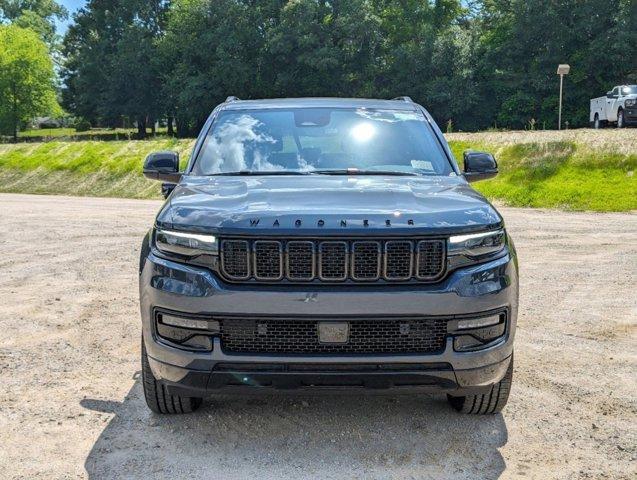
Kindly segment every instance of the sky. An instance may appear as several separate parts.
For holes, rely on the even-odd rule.
[[[59,3],[66,7],[69,13],[69,17],[66,21],[62,22],[57,22],[58,34],[63,35],[66,31],[68,27],[72,20],[72,14],[86,3],[86,0],[58,0]]]

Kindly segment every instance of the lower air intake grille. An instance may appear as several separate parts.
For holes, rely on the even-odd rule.
[[[443,350],[448,322],[444,319],[394,318],[370,320],[358,319],[349,321],[349,338],[346,344],[328,344],[319,342],[318,329],[318,322],[314,320],[290,319],[217,318],[221,321],[221,333],[222,347],[224,351],[238,353],[311,354],[347,353],[362,354],[432,353]]]

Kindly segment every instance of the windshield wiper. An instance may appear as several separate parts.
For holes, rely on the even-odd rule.
[[[403,176],[418,176],[421,174],[414,172],[407,172],[388,170],[362,170],[354,168],[348,168],[346,169],[328,169],[314,170],[310,173],[328,175],[380,175]]]
[[[284,170],[280,171],[266,171],[244,170],[239,171],[225,172],[211,174],[208,176],[245,176],[286,175],[307,175],[313,173],[309,171],[288,171]]]

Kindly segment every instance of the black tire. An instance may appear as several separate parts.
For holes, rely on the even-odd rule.
[[[484,394],[461,396],[457,396],[447,395],[448,400],[452,407],[459,412],[467,414],[493,414],[501,412],[507,402],[511,387],[513,375],[513,356],[512,356],[506,373],[502,380],[492,386],[489,392]]]
[[[153,412],[160,414],[177,414],[190,413],[198,409],[202,403],[202,399],[195,397],[187,397],[169,394],[165,386],[155,378],[150,367],[143,339],[142,337],[141,357],[142,371],[142,380],[145,399],[148,406]]]
[[[596,113],[594,117],[593,128],[596,129],[600,129],[601,127],[601,122],[599,118],[599,115]]]
[[[617,117],[617,128],[624,128],[625,124],[624,113],[622,109],[621,108],[618,112]]]

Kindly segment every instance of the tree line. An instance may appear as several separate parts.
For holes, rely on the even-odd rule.
[[[599,96],[618,83],[637,83],[637,0],[182,0],[91,0],[73,16],[73,21],[58,48],[63,62],[60,68],[62,106],[72,114],[100,126],[118,126],[135,121],[141,137],[159,119],[168,119],[169,131],[183,137],[196,134],[213,107],[230,95],[246,98],[314,96],[378,97],[382,99],[407,94],[430,111],[443,129],[476,130],[488,128],[556,128],[558,89],[557,64],[569,63],[572,69],[565,82],[563,119],[574,127],[588,124],[589,98]]]

